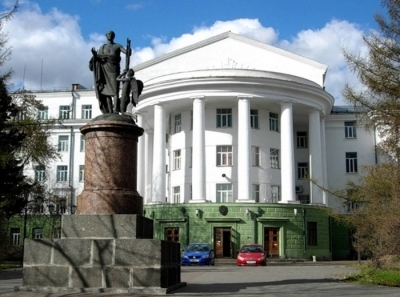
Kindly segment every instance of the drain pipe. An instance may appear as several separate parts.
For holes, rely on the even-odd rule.
[[[306,221],[305,214],[306,212],[304,208],[302,209],[303,215],[303,253],[306,253],[306,229],[304,228],[306,228],[305,224],[306,226]]]

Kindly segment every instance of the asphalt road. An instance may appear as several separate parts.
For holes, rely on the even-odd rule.
[[[343,296],[384,297],[400,296],[400,288],[395,288],[379,286],[366,286],[342,282],[344,276],[357,271],[346,263],[342,263],[296,263],[274,264],[263,267],[236,267],[235,265],[223,264],[207,267],[182,267],[181,280],[188,285],[169,294],[175,296],[238,296],[243,297],[255,296],[278,297],[312,297],[317,296],[330,297]],[[144,294],[137,295],[133,294],[89,293],[51,293],[13,292],[13,287],[22,285],[22,270],[10,270],[0,273],[0,296],[19,297],[31,297],[90,296],[152,296]]]

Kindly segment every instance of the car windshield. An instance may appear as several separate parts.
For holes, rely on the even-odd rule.
[[[245,246],[239,251],[242,253],[262,253],[263,251],[261,247],[259,246]]]
[[[210,249],[210,247],[208,245],[204,244],[190,244],[189,246],[188,244],[186,251],[209,251]]]

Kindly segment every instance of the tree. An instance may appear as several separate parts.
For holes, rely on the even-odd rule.
[[[58,123],[53,119],[38,119],[38,111],[44,108],[40,101],[36,100],[34,96],[24,90],[11,94],[7,91],[7,83],[12,74],[12,70],[8,70],[0,75],[0,219],[8,217],[14,214],[20,213],[27,202],[27,195],[33,196],[40,195],[44,190],[43,185],[26,176],[23,172],[29,164],[47,164],[49,160],[53,160],[59,157],[56,148],[50,143],[50,127]],[[1,31],[3,23],[13,16],[18,7],[18,2],[16,2],[14,7],[11,11],[0,16],[0,68],[10,58],[11,52],[10,48],[6,48],[6,34]]]
[[[387,255],[400,255],[400,220],[397,212],[400,206],[400,144],[400,21],[400,0],[383,0],[382,5],[387,8],[388,17],[378,14],[374,17],[379,26],[379,32],[363,37],[368,47],[368,52],[366,56],[356,55],[344,52],[345,57],[352,71],[356,73],[364,87],[360,92],[348,85],[344,88],[344,95],[348,102],[353,105],[360,116],[360,122],[367,128],[377,131],[380,140],[377,146],[377,153],[385,157],[380,164],[366,168],[366,174],[358,184],[352,183],[348,184],[350,190],[346,199],[348,204],[359,205],[352,215],[345,218],[355,229],[355,246],[360,251],[368,251],[371,255],[374,265],[380,267]]]

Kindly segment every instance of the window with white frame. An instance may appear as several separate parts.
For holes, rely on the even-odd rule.
[[[346,152],[346,173],[356,173],[358,172],[357,167],[357,152]]]
[[[216,203],[222,203],[233,202],[232,184],[217,184],[216,187]]]
[[[217,146],[217,166],[232,166],[233,164],[232,158],[233,156],[232,150],[232,146]]]
[[[20,228],[11,228],[10,231],[11,238],[11,242],[13,246],[19,246],[21,241],[20,240],[21,237]]]
[[[175,115],[174,120],[174,133],[177,133],[181,132],[181,114],[177,114],[179,115]]]
[[[298,194],[298,202],[299,200],[301,204],[310,204],[310,196],[307,194]]]
[[[58,165],[57,168],[57,177],[56,175],[57,182],[64,182],[68,180],[68,166],[66,165]]]
[[[40,181],[38,182],[44,181],[46,180],[45,167],[44,165],[38,165],[36,166],[35,167],[35,181]]]
[[[252,110],[254,109],[250,110],[250,122],[251,128],[256,129],[260,128],[259,127],[258,114],[258,110]]]
[[[253,146],[252,147],[252,166],[260,166],[260,151],[259,147]]]
[[[69,119],[70,106],[68,105],[63,105],[59,107],[59,118],[62,119]]]
[[[297,139],[297,148],[308,148],[308,139],[307,132],[298,132],[296,133]]]
[[[79,165],[79,182],[84,182],[84,165]]]
[[[58,151],[61,152],[66,152],[68,151],[69,141],[69,136],[64,135],[60,135],[58,138]]]
[[[173,170],[177,170],[181,169],[181,150],[177,150],[173,151]]]
[[[82,113],[81,118],[84,119],[91,119],[92,117],[92,105],[82,105]]]
[[[280,168],[279,159],[279,150],[274,148],[271,148],[270,151],[270,164],[271,168],[278,169]]]
[[[279,132],[279,119],[278,114],[270,112],[269,115],[269,123],[270,131],[274,131]]]
[[[33,231],[33,239],[41,239],[43,236],[43,229],[39,228],[34,228]]]
[[[275,185],[272,185],[271,188],[271,202],[273,203],[277,203],[281,200],[280,195],[280,187]]]
[[[83,152],[85,151],[85,137],[86,136],[82,135],[80,137],[80,151]]]
[[[297,167],[298,175],[298,179],[307,179],[308,177],[308,163],[306,162],[299,162]]]
[[[38,120],[47,120],[48,118],[48,106],[45,106],[41,108],[38,111]]]
[[[344,123],[345,133],[345,138],[356,138],[356,122],[354,121],[348,121]]]
[[[252,199],[256,202],[260,202],[260,185],[258,184],[252,184]]]
[[[180,186],[175,186],[177,187],[173,187],[173,203],[178,204],[176,203],[180,203]]]
[[[217,109],[216,114],[216,126],[217,128],[228,127],[232,127],[232,109]]]

